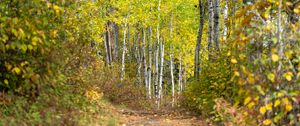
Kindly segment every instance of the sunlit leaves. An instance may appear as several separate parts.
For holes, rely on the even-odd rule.
[[[272,54],[272,60],[273,62],[277,62],[279,60],[279,56],[276,54]]]
[[[268,75],[267,73],[267,77],[271,82],[275,82],[275,75],[273,73],[269,73]]]
[[[282,75],[284,76],[286,80],[291,81],[293,76],[293,73],[291,72],[287,72]]]
[[[263,125],[269,125],[273,122],[269,119],[267,119],[263,121]]]
[[[232,58],[231,61],[231,63],[235,64],[238,63],[236,59],[234,58]]]

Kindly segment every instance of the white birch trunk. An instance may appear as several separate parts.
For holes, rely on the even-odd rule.
[[[147,69],[146,54],[146,46],[145,48],[146,44],[146,33],[144,27],[143,30],[143,46],[142,44],[143,48],[142,46],[143,57],[142,58],[143,62],[144,76],[144,80],[146,92],[148,89],[148,85],[149,87],[148,82],[148,78],[147,73],[148,75]]]
[[[224,13],[224,25],[223,34],[223,38],[224,42],[226,42],[227,36],[228,27],[227,29],[228,17],[228,0],[225,0]]]
[[[155,71],[156,76],[155,83],[155,92],[156,98],[158,98],[158,94],[159,90],[158,92],[159,88],[158,90],[159,75],[159,46],[157,43],[156,47],[155,58],[155,69],[156,73]]]
[[[161,57],[160,62],[161,60],[160,66],[160,70],[159,85],[159,97],[161,101],[163,97],[162,91],[163,87],[162,89],[163,75],[164,60],[164,46],[163,42],[160,43],[161,53]]]
[[[123,38],[124,36],[123,41],[123,48],[122,57],[122,61],[121,76],[121,81],[123,81],[125,74],[125,61],[126,47],[126,36],[127,22],[124,27],[124,31]]]
[[[179,72],[178,85],[178,94],[181,94],[182,88],[182,60],[181,62],[182,58],[180,55],[180,59],[179,63],[180,61],[179,68]]]
[[[152,78],[152,72],[151,74],[152,68],[151,70],[152,64],[152,47],[151,43],[152,37],[152,28],[150,25],[149,32],[149,43],[148,47],[149,55],[148,53],[149,57],[149,64],[148,69],[149,67],[148,72],[148,85],[149,83],[148,90],[148,94],[150,100],[152,96],[151,97],[152,93],[151,95],[152,80],[151,82]]]
[[[170,54],[170,62],[171,76],[172,91],[172,107],[174,107],[175,99],[175,89],[174,80],[173,65],[173,54]],[[172,46],[171,49],[172,51]]]
[[[142,61],[140,50],[140,43],[138,38],[137,43],[137,51],[136,49],[137,53],[138,69],[138,83],[141,84],[142,84],[142,80],[141,77],[142,77],[141,73]]]
[[[158,21],[159,21],[157,25],[157,35],[158,47],[160,43],[160,34],[159,32],[160,28],[160,24],[159,26],[160,22],[159,24],[160,20],[160,10],[161,0],[158,0]],[[160,84],[158,91],[158,99],[161,100],[161,96],[160,93],[161,95],[161,90],[162,88]],[[157,103],[158,106],[158,110],[160,107],[160,101],[158,101],[158,105]],[[158,57],[159,53],[160,52],[157,52],[157,56]],[[158,62],[158,58],[157,59],[157,63]],[[158,77],[158,72],[157,74]],[[156,70],[158,71],[158,69]]]

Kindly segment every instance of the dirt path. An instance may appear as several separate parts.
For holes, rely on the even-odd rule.
[[[118,110],[118,112],[121,116],[119,125],[124,126],[209,126],[209,124],[202,119],[195,117],[196,116],[191,116],[185,113],[185,114],[180,113],[176,112],[150,112],[138,111],[128,110],[120,109],[122,110]]]

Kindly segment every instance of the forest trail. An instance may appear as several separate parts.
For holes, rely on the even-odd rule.
[[[183,112],[157,112],[137,111],[133,110],[121,109],[116,111],[120,114],[120,116],[119,125],[124,126],[209,126],[210,124],[205,121],[205,120],[195,116],[193,116],[187,113]]]

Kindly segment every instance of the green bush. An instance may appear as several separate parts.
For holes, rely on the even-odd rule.
[[[199,112],[207,116],[209,115],[209,113],[213,111],[213,107],[215,103],[215,99],[223,97],[224,99],[233,101],[232,100],[236,98],[234,96],[236,92],[236,88],[234,85],[233,81],[231,80],[232,76],[231,65],[226,55],[224,55],[219,57],[219,58],[212,61],[208,61],[202,62],[201,72],[200,75],[199,80],[195,80],[188,82],[188,87],[184,94],[186,101],[186,105],[190,108]]]

